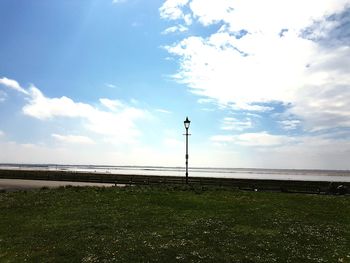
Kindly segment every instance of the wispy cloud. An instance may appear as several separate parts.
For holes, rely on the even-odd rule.
[[[288,130],[292,130],[296,129],[301,126],[301,121],[299,120],[281,120],[283,121],[279,121],[279,122],[282,126],[283,129]]]
[[[109,83],[105,83],[105,85],[106,87],[114,89],[118,87],[114,84]]]
[[[19,83],[15,80],[4,77],[2,78],[0,78],[0,84],[9,88],[20,92],[24,94],[28,94],[28,93],[25,89],[21,87]]]
[[[162,32],[162,34],[166,34],[178,32],[184,32],[188,31],[188,28],[182,25],[178,25],[170,27],[169,27]]]
[[[227,117],[223,119],[221,129],[224,130],[229,131],[233,131],[235,130],[240,131],[248,129],[253,127],[253,123],[251,119],[249,118],[247,118],[243,120],[239,120],[235,118],[231,117]]]
[[[157,109],[154,111],[167,114],[171,114],[171,111],[170,111],[163,109]]]
[[[0,90],[0,102],[4,102],[5,101],[7,97],[7,93],[2,90]]]
[[[5,134],[1,129],[0,132],[0,137],[4,136]]]
[[[99,98],[100,103],[105,106],[109,109],[113,111],[117,111],[117,110],[122,108],[126,106],[120,101],[118,100],[113,100],[105,98],[101,98],[100,100]]]
[[[51,136],[58,141],[63,143],[76,144],[89,144],[87,145],[95,144],[95,142],[91,139],[89,137],[77,135],[66,135],[52,134]]]
[[[206,98],[201,98],[196,101],[200,104],[212,103],[215,103],[215,100],[214,99]]]
[[[113,5],[114,4],[117,4],[122,3],[128,1],[126,0],[112,0]]]
[[[290,137],[282,135],[276,135],[270,134],[266,132],[261,132],[257,133],[246,133],[242,134],[237,137],[237,143],[242,145],[249,146],[271,146],[284,145],[289,143],[293,140]]]
[[[231,143],[239,145],[247,146],[262,147],[267,147],[283,145],[296,141],[294,138],[282,135],[274,135],[264,131],[263,132],[253,133],[244,133],[237,135],[216,135],[211,137],[211,141],[215,142],[224,143]]]

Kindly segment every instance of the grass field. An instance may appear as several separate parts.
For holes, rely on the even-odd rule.
[[[0,193],[0,262],[187,262],[350,262],[350,196],[333,196],[239,191],[217,188],[210,189],[160,186],[155,187],[141,186],[121,188],[83,188],[69,187],[52,190],[46,189],[23,192]]]

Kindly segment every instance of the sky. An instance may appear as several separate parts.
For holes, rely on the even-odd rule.
[[[191,122],[189,144],[189,165],[199,167],[225,167],[315,169],[350,169],[350,0],[162,0],[74,0],[51,1],[43,0],[1,0],[0,8],[0,163],[143,165],[168,166],[184,166],[185,154],[184,121],[187,115]]]

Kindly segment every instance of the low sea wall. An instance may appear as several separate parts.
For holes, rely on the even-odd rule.
[[[52,171],[30,170],[5,170],[0,170],[0,178],[13,179],[17,179],[59,181],[82,182],[102,183],[106,184],[141,185],[172,184],[176,184],[181,185],[186,183],[185,177],[175,176],[163,176],[119,174],[89,173],[65,171]],[[189,185],[196,186],[217,186],[239,188],[237,189],[256,191],[272,191],[320,194],[349,194],[350,182],[305,181],[283,180],[269,180],[249,179],[198,177],[189,177],[188,181]]]

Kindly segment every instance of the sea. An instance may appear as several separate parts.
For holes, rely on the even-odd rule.
[[[189,177],[208,177],[225,178],[248,179],[286,180],[315,181],[344,182],[350,182],[350,170],[313,170],[291,169],[271,169],[249,168],[219,168],[209,167],[205,168],[201,167],[191,167],[189,170]],[[92,165],[68,165],[46,164],[0,164],[0,169],[27,170],[61,171],[84,173],[101,173],[110,174],[133,175],[144,175],[167,176],[185,176],[185,167],[171,167],[149,166],[114,166]]]

